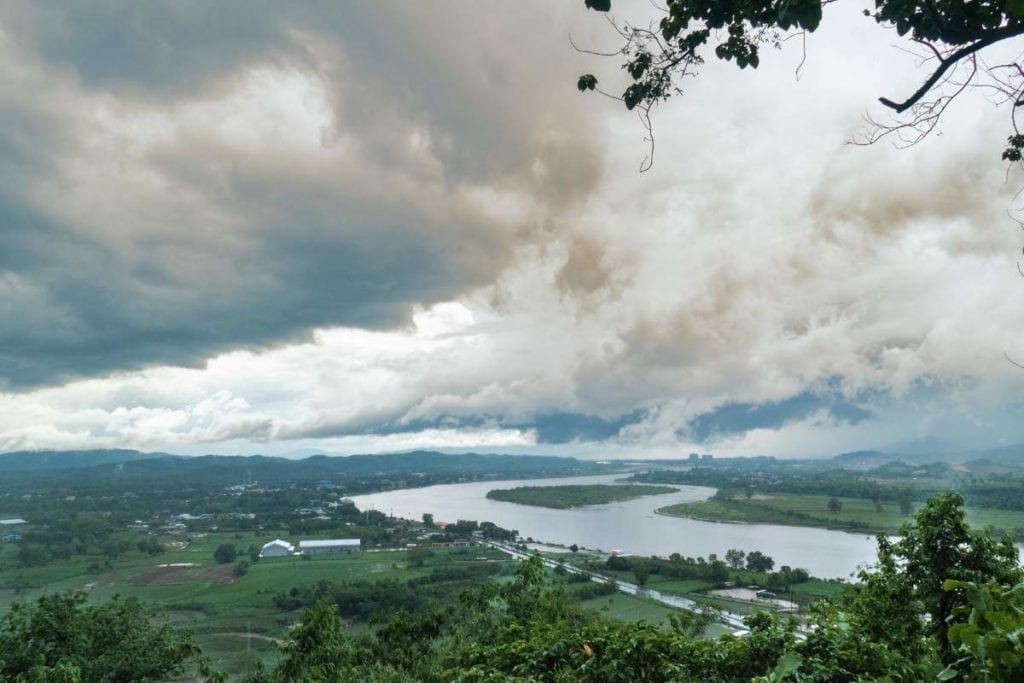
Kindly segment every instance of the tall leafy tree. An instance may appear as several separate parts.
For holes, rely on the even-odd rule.
[[[903,525],[899,540],[891,540],[883,534],[878,536],[878,562],[876,568],[860,572],[861,585],[855,591],[850,606],[868,637],[880,640],[889,639],[894,646],[917,651],[927,648],[924,643],[933,642],[944,660],[948,662],[953,657],[948,636],[949,627],[968,618],[959,608],[966,603],[965,592],[959,588],[946,589],[946,582],[994,583],[1004,585],[1017,584],[1022,578],[1017,549],[1011,538],[995,539],[990,530],[974,530],[966,523],[963,495],[945,492],[931,498],[916,512],[913,522]]]

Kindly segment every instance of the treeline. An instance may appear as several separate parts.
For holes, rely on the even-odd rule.
[[[273,606],[283,611],[291,611],[324,603],[334,605],[342,618],[358,621],[369,621],[377,615],[392,613],[401,610],[414,614],[424,612],[432,603],[455,598],[469,586],[482,584],[501,571],[500,564],[482,562],[477,564],[433,568],[430,574],[403,582],[395,580],[374,580],[320,581],[314,584],[293,588],[289,591],[276,594],[272,599]]]
[[[807,582],[812,578],[807,570],[784,565],[777,571],[773,571],[775,562],[772,557],[756,550],[748,552],[731,548],[725,554],[725,559],[720,559],[716,556],[691,558],[674,553],[669,558],[626,556],[610,556],[603,564],[593,568],[622,572],[632,572],[640,584],[645,584],[648,576],[655,575],[673,579],[689,579],[705,581],[717,585],[732,582],[742,585],[756,584],[770,588],[781,589],[796,584]]]

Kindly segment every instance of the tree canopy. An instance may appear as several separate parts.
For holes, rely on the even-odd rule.
[[[0,680],[21,682],[38,681],[90,682],[95,681],[151,681],[164,680],[184,674],[194,665],[209,675],[199,649],[190,635],[165,626],[152,626],[138,600],[116,598],[104,605],[88,606],[84,592],[70,592],[40,597],[35,603],[17,604],[0,620]],[[221,680],[218,675],[207,680]]]
[[[893,123],[876,122],[866,141],[872,142],[893,132],[904,142],[913,143],[932,132],[951,101],[968,90],[977,89],[1009,108],[1011,132],[1002,158],[1019,162],[1024,154],[1024,135],[1017,129],[1016,112],[1024,103],[1024,65],[1019,61],[991,64],[983,60],[983,51],[1024,35],[1024,0],[993,0],[981,3],[962,0],[875,0],[874,10],[865,10],[865,15],[883,28],[909,40],[919,51],[921,66],[925,73],[917,90],[898,98],[879,97],[879,102],[896,116]],[[824,6],[834,0],[667,0],[662,7],[651,3],[659,14],[645,27],[610,21],[624,41],[617,54],[627,58],[623,66],[631,81],[621,95],[608,94],[620,98],[629,110],[638,110],[649,126],[650,107],[682,91],[683,78],[696,75],[710,54],[743,68],[758,68],[766,47],[778,47],[788,36],[814,33],[822,23]],[[599,90],[598,79],[591,73],[579,77],[577,87],[582,91]],[[601,12],[611,11],[611,0],[585,0],[586,7]]]

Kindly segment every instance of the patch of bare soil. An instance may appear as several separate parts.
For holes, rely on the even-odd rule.
[[[186,566],[158,566],[153,570],[135,578],[135,583],[143,585],[174,584],[213,581],[224,584],[233,583],[236,579],[233,570],[233,565],[227,564],[204,567]]]

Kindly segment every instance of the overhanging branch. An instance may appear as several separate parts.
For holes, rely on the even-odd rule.
[[[975,42],[955,51],[941,61],[938,67],[926,81],[904,102],[898,103],[883,97],[878,99],[881,104],[894,110],[898,113],[902,113],[920,101],[938,82],[950,67],[982,49],[1002,40],[1024,34],[1024,26],[1014,26],[997,29]]]

